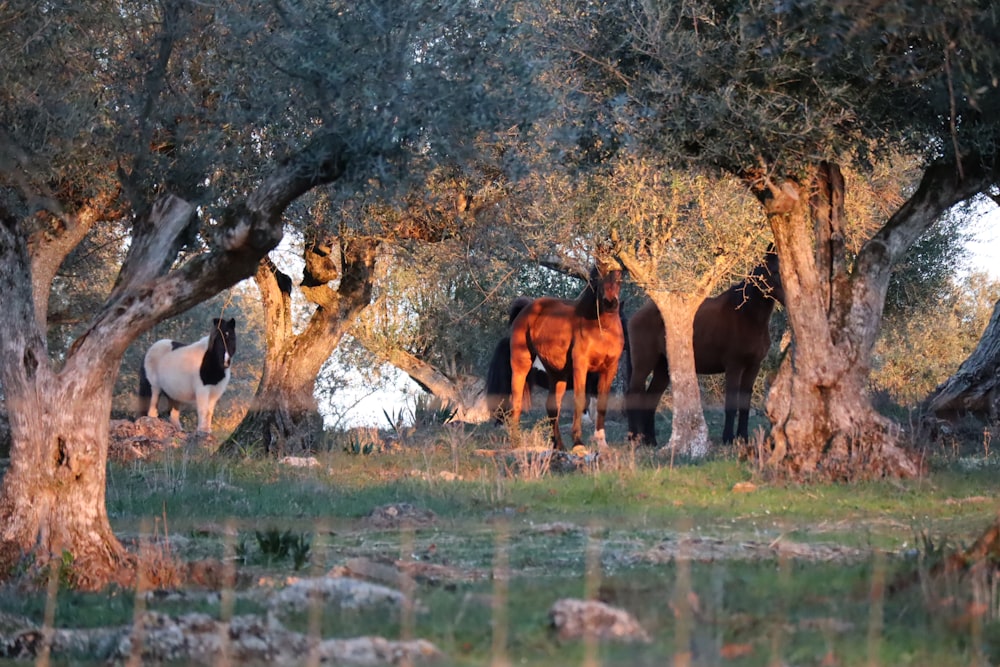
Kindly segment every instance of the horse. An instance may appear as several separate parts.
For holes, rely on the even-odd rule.
[[[139,395],[139,413],[158,418],[158,403],[161,392],[168,399],[170,410],[170,421],[177,429],[182,429],[179,419],[180,404],[196,404],[198,418],[198,432],[210,433],[214,409],[230,381],[230,365],[236,350],[236,322],[234,318],[227,320],[213,318],[210,334],[190,345],[166,339],[155,342],[146,352],[140,372]]]
[[[510,335],[501,338],[495,347],[487,369],[485,388],[487,409],[496,424],[502,424],[510,412],[510,396],[512,375],[510,365]],[[508,327],[522,310],[533,301],[530,297],[521,296],[516,298],[511,304],[508,311]],[[534,379],[534,374],[529,374],[529,382]]]
[[[487,370],[485,391],[488,413],[493,419],[495,425],[501,425],[509,418],[511,407],[512,372],[510,362],[510,335],[500,339],[495,348]],[[526,380],[529,388],[524,395],[525,407],[530,406],[531,395],[530,388],[539,388],[550,392],[553,388],[545,369],[540,360],[535,358]],[[508,327],[518,314],[534,300],[529,297],[522,296],[516,298],[510,305],[508,313]],[[597,373],[588,373],[586,383],[587,401],[585,405],[584,416],[588,413],[590,402],[597,394]],[[567,383],[567,391],[573,391],[573,383],[571,377]]]
[[[770,347],[769,321],[776,301],[784,305],[784,293],[778,268],[778,256],[770,247],[762,263],[752,271],[749,278],[733,285],[719,295],[705,299],[696,312],[693,324],[693,342],[696,372],[704,375],[725,373],[725,417],[722,443],[729,444],[737,437],[747,441],[749,412],[752,390],[762,362]],[[628,321],[627,381],[626,404],[630,440],[656,447],[655,410],[670,381],[665,345],[665,331],[663,319],[656,305],[649,299]]]
[[[553,449],[564,450],[559,428],[559,415],[563,397],[570,381],[577,387],[586,387],[588,372],[597,374],[597,412],[595,424],[595,439],[599,446],[606,446],[604,427],[609,393],[624,346],[624,333],[618,313],[622,278],[620,270],[595,268],[591,271],[587,287],[576,301],[545,297],[535,299],[518,313],[511,324],[510,340],[511,396],[510,428],[514,439],[519,437],[519,422],[529,373],[536,358],[540,360],[552,385],[546,403],[547,414],[553,425]],[[574,392],[574,411],[572,434],[574,446],[582,444],[582,416],[587,398],[585,391]]]

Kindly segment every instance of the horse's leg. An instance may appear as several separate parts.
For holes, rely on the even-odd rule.
[[[643,406],[640,418],[640,433],[645,444],[654,448],[658,447],[655,429],[655,421],[656,411],[663,395],[670,384],[669,367],[665,357],[660,354],[652,370],[652,376],[643,393]]]
[[[211,433],[211,422],[214,403],[212,387],[201,385],[199,384],[195,389],[195,403],[198,421],[197,431],[203,433]]]
[[[733,364],[726,368],[725,377],[725,392],[724,425],[722,440],[724,444],[731,444],[734,440],[734,428],[740,405],[740,389],[744,372],[743,367]]]
[[[183,430],[181,423],[179,419],[179,404],[175,402],[171,401],[170,404],[170,421],[173,426],[179,430]]]
[[[738,424],[736,434],[737,437],[749,442],[749,429],[748,425],[750,408],[754,385],[760,368],[760,363],[756,363],[744,369],[739,387],[739,392],[737,408],[738,410]]]
[[[514,446],[520,446],[520,436],[519,423],[523,405],[526,382],[532,363],[531,353],[524,344],[516,345],[512,342],[510,359],[511,371],[511,387],[509,425],[510,437]]]
[[[154,418],[158,418],[158,404],[161,391],[159,385],[151,380],[150,379],[151,393],[150,402],[147,411],[147,416]]]
[[[199,409],[199,431],[206,433],[212,433],[212,423],[214,414],[214,410],[219,398],[219,396],[209,392],[204,400],[204,406]]]
[[[496,346],[488,367],[486,379],[486,397],[487,409],[497,425],[501,424],[509,417],[510,409],[511,381],[510,354],[510,337],[506,336],[500,340]]]
[[[608,447],[605,432],[605,420],[609,396],[612,383],[618,365],[616,361],[609,369],[600,373],[598,381],[596,407],[595,430],[594,439],[598,448],[601,449]]]
[[[574,409],[571,434],[574,446],[584,446],[582,435],[582,420],[583,412],[587,402],[587,393],[586,389],[587,373],[590,361],[582,356],[573,359],[573,387]]]
[[[643,350],[632,349],[630,376],[625,399],[628,424],[628,436],[630,440],[636,441],[640,444],[651,444],[642,442],[646,438],[647,382],[648,377],[654,366],[647,358],[649,354],[642,354]]]
[[[559,419],[562,403],[567,387],[567,381],[563,380],[559,380],[552,383],[547,399],[546,404],[547,414],[552,423],[553,432],[552,439],[552,445],[554,450],[563,450],[564,446],[562,440],[559,425]],[[576,424],[574,420],[574,429]],[[576,395],[574,392],[574,399]]]

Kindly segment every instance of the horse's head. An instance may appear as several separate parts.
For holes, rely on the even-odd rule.
[[[593,268],[590,275],[589,286],[597,301],[602,312],[612,312],[617,311],[619,307],[622,278],[622,273],[620,269],[603,267],[599,265]]]
[[[208,347],[211,352],[221,359],[223,368],[229,368],[233,357],[236,351],[236,325],[235,318],[224,320],[217,318],[213,318],[213,327],[210,335]]]

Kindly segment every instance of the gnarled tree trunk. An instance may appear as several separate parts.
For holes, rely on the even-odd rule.
[[[71,579],[76,586],[87,589],[98,588],[113,579],[127,585],[131,575],[131,559],[110,528],[105,505],[106,463],[108,444],[108,416],[110,412],[114,367],[98,358],[90,358],[86,364],[72,363],[57,373],[51,366],[39,328],[24,323],[34,321],[30,298],[17,298],[8,291],[7,312],[0,322],[3,355],[15,358],[17,362],[2,364],[2,379],[10,421],[11,439],[10,466],[3,478],[0,499],[0,571],[4,576],[20,563],[35,567],[64,563],[64,553],[72,557]],[[26,277],[11,276],[9,235],[0,230],[0,282],[21,291],[28,287]]]
[[[107,461],[111,399],[117,368],[128,345],[154,324],[190,308],[252,274],[260,259],[282,239],[281,214],[290,202],[319,183],[333,181],[344,172],[344,145],[335,135],[322,133],[308,146],[279,165],[219,226],[213,248],[171,270],[184,237],[190,233],[195,207],[172,195],[161,198],[134,225],[129,249],[117,281],[106,302],[69,349],[61,366],[50,358],[34,295],[51,290],[51,271],[40,269],[36,277],[32,268],[58,264],[59,256],[39,257],[42,253],[64,254],[71,243],[30,243],[37,222],[13,217],[0,206],[0,287],[4,300],[4,315],[0,320],[0,374],[11,426],[11,463],[0,488],[0,577],[8,576],[25,556],[42,566],[53,560],[56,566],[71,565],[68,574],[80,587],[97,588],[111,581],[128,581],[131,559],[110,529],[105,502],[105,471]],[[75,224],[86,223],[83,214],[75,219],[60,212],[59,216]],[[73,224],[46,232],[75,234]]]
[[[1000,301],[998,301],[977,346],[955,373],[933,391],[924,401],[924,411],[945,418],[953,418],[970,412],[995,422],[1000,416]]]
[[[673,452],[697,458],[707,456],[710,445],[707,424],[705,420],[695,362],[693,343],[693,326],[695,314],[703,298],[700,290],[693,295],[653,290],[649,290],[649,295],[663,316],[673,409],[670,441],[660,449],[661,453]]]
[[[306,265],[301,290],[316,307],[306,327],[301,333],[293,335],[291,325],[291,280],[268,260],[262,261],[254,277],[263,298],[267,330],[265,336],[266,347],[264,368],[252,408],[220,450],[226,453],[240,453],[280,455],[313,452],[316,438],[322,431],[322,421],[314,394],[316,380],[321,369],[358,316],[371,302],[373,273],[379,241],[370,237],[343,239],[340,243],[340,272],[331,254],[331,244],[311,243],[305,250]],[[340,277],[336,290],[330,283]]]
[[[873,410],[867,389],[871,354],[881,317],[892,264],[902,256],[915,239],[947,209],[983,189],[987,177],[969,166],[959,170],[953,163],[929,166],[917,191],[861,249],[851,269],[846,261],[844,238],[844,181],[836,164],[822,163],[803,182],[788,180],[779,185],[765,180],[759,193],[774,234],[794,342],[773,383],[766,404],[771,425],[769,465],[792,475],[848,480],[885,476],[912,477],[919,473],[916,461],[899,446],[900,428]]]

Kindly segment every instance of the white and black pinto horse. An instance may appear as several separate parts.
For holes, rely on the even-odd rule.
[[[223,320],[215,318],[209,335],[190,345],[166,339],[155,342],[146,353],[140,373],[139,396],[139,413],[158,418],[158,402],[161,393],[167,398],[170,406],[170,422],[180,430],[179,409],[181,404],[196,404],[198,419],[198,431],[210,433],[215,406],[227,387],[230,377],[230,365],[236,349],[236,319]]]

